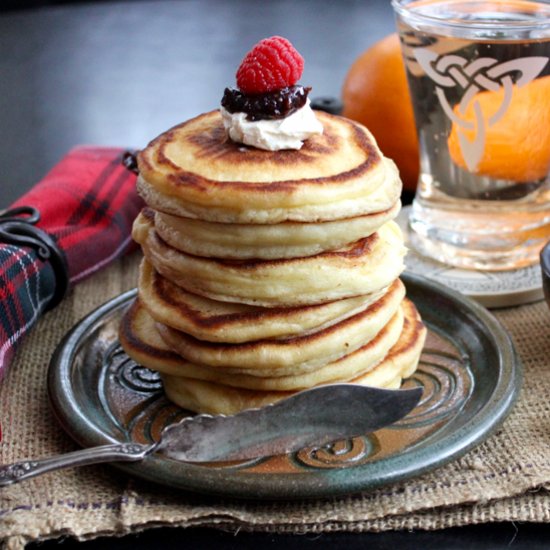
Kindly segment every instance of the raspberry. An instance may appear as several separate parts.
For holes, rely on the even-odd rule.
[[[236,73],[237,85],[242,92],[248,94],[255,94],[271,92],[286,87],[293,86],[299,80],[303,71],[304,61],[302,57],[288,40],[279,36],[274,36],[260,41],[245,56]]]

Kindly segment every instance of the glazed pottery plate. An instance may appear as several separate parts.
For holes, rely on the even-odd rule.
[[[509,411],[520,389],[521,371],[510,338],[492,315],[476,303],[445,287],[415,275],[403,274],[407,293],[419,310],[429,332],[418,370],[406,383],[404,387],[423,386],[422,401],[407,417],[385,429],[324,447],[304,449],[295,453],[239,462],[196,465],[154,455],[139,463],[113,465],[132,475],[171,487],[208,494],[247,498],[280,499],[326,497],[363,491],[415,476],[438,467],[463,454],[486,438],[501,422]],[[191,413],[174,406],[164,396],[158,375],[130,360],[119,346],[117,331],[122,314],[136,296],[135,289],[106,303],[77,324],[60,344],[51,362],[49,373],[49,394],[57,417],[69,435],[84,447],[119,442],[150,442],[156,440],[164,426]]]

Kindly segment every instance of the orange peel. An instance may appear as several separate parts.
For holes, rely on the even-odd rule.
[[[419,173],[419,148],[411,99],[398,35],[394,33],[377,42],[367,49],[353,62],[345,78],[342,89],[343,115],[364,125],[371,131],[384,155],[394,160],[399,169],[404,188],[410,190],[415,190]]]

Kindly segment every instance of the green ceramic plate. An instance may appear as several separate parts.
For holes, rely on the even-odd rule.
[[[200,493],[249,498],[280,499],[326,497],[363,491],[409,478],[438,467],[463,454],[486,438],[503,421],[520,389],[521,370],[509,337],[491,314],[474,302],[440,285],[417,276],[404,274],[403,278],[409,294],[430,330],[418,371],[405,385],[421,385],[424,389],[422,400],[414,411],[398,423],[388,428],[318,449],[312,448],[291,454],[243,462],[211,465],[192,465],[154,455],[138,464],[112,464],[128,473],[160,484]],[[156,439],[166,424],[189,414],[168,402],[163,394],[158,376],[130,360],[120,348],[117,338],[117,329],[122,313],[135,297],[135,291],[131,291],[101,306],[75,326],[59,346],[51,362],[49,373],[49,393],[56,415],[66,431],[83,447],[126,441],[150,442]]]

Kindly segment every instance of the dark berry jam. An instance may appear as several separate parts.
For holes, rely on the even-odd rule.
[[[226,88],[220,104],[230,113],[243,112],[247,114],[247,119],[251,121],[269,119],[279,119],[287,117],[305,105],[311,88],[295,85],[272,92],[260,94],[247,94],[235,89]]]

